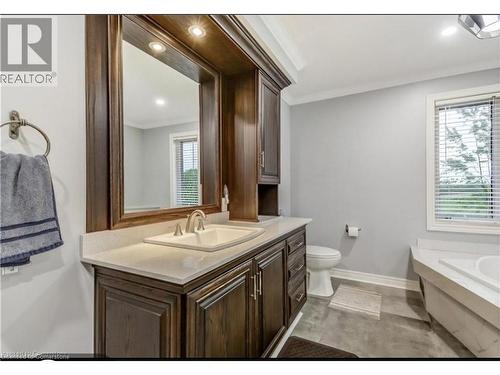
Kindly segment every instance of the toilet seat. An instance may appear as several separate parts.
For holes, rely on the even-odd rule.
[[[326,247],[319,246],[307,245],[306,250],[306,256],[310,258],[333,259],[339,259],[341,258],[341,254],[338,250]]]

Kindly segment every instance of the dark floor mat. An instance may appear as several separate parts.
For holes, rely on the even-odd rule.
[[[285,343],[282,349],[278,355],[278,358],[311,358],[322,359],[320,358],[331,359],[359,358],[354,354],[344,351],[298,337],[292,335]]]

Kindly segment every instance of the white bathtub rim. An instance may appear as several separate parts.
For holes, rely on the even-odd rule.
[[[500,255],[496,255],[492,256],[490,255],[486,255],[488,256],[483,256],[479,258],[476,262],[475,266],[478,270],[480,273],[493,280],[496,284],[496,285],[500,285]],[[488,265],[492,264],[489,260],[493,261],[493,267],[496,271],[496,278],[495,276],[491,276],[483,271],[481,266],[485,263]]]
[[[475,256],[480,255],[500,255],[500,238],[499,236],[496,243],[483,243],[460,241],[450,241],[418,238],[417,243],[415,247],[420,249],[444,251],[448,252],[472,254]]]
[[[500,309],[500,293],[471,278],[440,262],[440,259],[468,259],[475,260],[479,255],[469,253],[434,250],[423,249],[412,247],[412,258],[425,265],[433,271],[439,274],[465,289],[468,290],[488,302]]]
[[[494,279],[482,273],[477,267],[478,261],[482,259],[497,256],[489,256],[480,255],[475,259],[470,259],[447,258],[443,258],[439,259],[439,262],[466,276],[471,278],[475,281],[496,292],[500,293],[500,283]]]
[[[449,255],[453,252],[444,251],[421,249],[412,246],[412,261],[414,270],[420,277],[425,279],[429,282],[449,295],[500,330],[500,294],[462,274],[440,263],[439,259],[445,255]],[[465,255],[459,252],[454,254],[457,258]],[[477,256],[477,254],[468,254],[471,256]]]

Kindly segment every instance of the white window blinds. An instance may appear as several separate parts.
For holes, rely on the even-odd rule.
[[[493,95],[472,97],[447,101],[435,102],[435,155],[434,214],[437,221],[445,221],[480,222],[494,224],[500,222],[500,97]]]
[[[200,204],[199,193],[199,172],[198,141],[196,137],[189,138],[183,138],[174,140],[175,148],[175,174],[176,178],[175,183],[175,200],[177,206],[187,206],[198,205]]]

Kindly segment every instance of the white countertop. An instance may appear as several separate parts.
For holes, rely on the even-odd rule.
[[[266,231],[256,238],[241,244],[225,249],[213,252],[207,252],[139,242],[107,249],[101,249],[97,252],[93,251],[91,243],[84,236],[92,237],[96,235],[92,234],[82,236],[81,262],[87,263],[127,272],[164,281],[182,285],[212,270],[217,268],[234,259],[239,257],[263,244],[270,242],[286,234],[311,222],[311,219],[303,218],[283,217],[270,224],[262,226]],[[107,231],[111,236],[117,237],[119,231]]]

